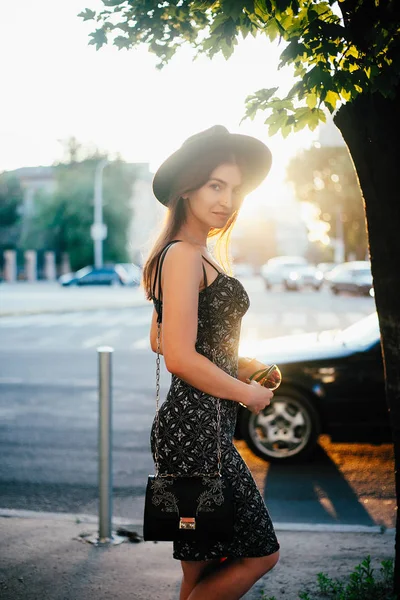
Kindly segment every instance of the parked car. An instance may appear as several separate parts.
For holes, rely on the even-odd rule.
[[[254,274],[254,268],[252,264],[242,262],[240,263],[236,263],[234,266],[234,272],[235,276],[240,278],[241,277],[245,278],[246,277],[252,277]]]
[[[349,292],[364,295],[372,295],[373,282],[370,264],[368,261],[351,261],[338,266],[330,273],[329,279],[329,283],[331,290],[334,294],[338,294],[341,292]]]
[[[69,273],[61,276],[58,280],[62,286],[74,286],[97,285],[107,285],[111,286],[126,285],[135,285],[135,280],[132,274],[128,273],[126,269],[120,264],[110,266],[106,266],[99,268],[88,266],[81,269],[74,273]]]
[[[320,434],[329,434],[332,442],[354,442],[380,443],[392,441],[385,395],[384,380],[377,313],[375,312],[345,329],[287,336],[261,341],[251,352],[264,364],[277,363],[282,373],[282,384],[275,392],[270,405],[258,415],[240,406],[235,434],[236,439],[244,439],[252,451],[265,460],[279,462],[301,461],[307,459],[315,449]]]
[[[321,288],[323,281],[323,273],[316,267],[312,265],[302,265],[291,271],[286,278],[284,285],[287,290],[300,290],[309,287],[317,291]]]
[[[263,278],[266,289],[270,290],[275,285],[284,285],[290,273],[300,266],[307,266],[307,261],[304,257],[290,256],[279,256],[270,259],[261,267],[260,272],[262,278]]]
[[[338,267],[338,263],[332,262],[325,262],[321,263],[317,263],[317,269],[322,272],[324,281],[328,281],[332,272],[337,265]]]
[[[119,263],[121,267],[123,267],[131,277],[133,281],[133,285],[140,285],[141,280],[142,276],[142,269],[137,265],[133,263]]]

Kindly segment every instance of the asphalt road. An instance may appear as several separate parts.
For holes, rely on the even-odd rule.
[[[9,317],[0,319],[0,485],[0,508],[19,508],[57,512],[98,513],[97,470],[97,347],[104,344],[113,346],[113,514],[134,520],[142,517],[144,488],[148,473],[153,472],[148,439],[155,408],[155,354],[150,351],[148,336],[152,308],[149,304],[135,307]],[[337,523],[393,526],[395,512],[392,446],[348,445],[329,444],[329,438],[321,438],[321,446],[313,461],[300,467],[272,465],[257,458],[239,441],[238,446],[264,494],[273,520],[281,522]],[[347,326],[374,310],[373,298],[333,297],[326,291],[297,293],[265,292],[257,279],[243,282],[250,296],[251,306],[242,323],[242,339],[247,345],[252,339]],[[162,365],[161,378],[161,397],[166,395],[171,376]]]

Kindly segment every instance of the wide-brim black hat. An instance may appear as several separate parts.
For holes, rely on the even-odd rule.
[[[170,198],[171,189],[176,179],[185,167],[208,152],[213,148],[218,148],[230,150],[238,160],[244,171],[244,189],[246,194],[255,189],[266,177],[271,167],[272,161],[271,151],[265,144],[256,138],[240,134],[231,134],[224,126],[216,125],[206,130],[189,137],[180,148],[167,158],[158,169],[153,180],[153,191],[155,196],[162,204],[167,205]]]

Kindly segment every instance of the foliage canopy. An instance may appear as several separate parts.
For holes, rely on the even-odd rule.
[[[229,59],[239,40],[248,36],[266,35],[271,41],[278,39],[286,44],[280,56],[280,67],[291,64],[297,81],[283,99],[276,95],[278,88],[260,89],[246,99],[246,117],[252,119],[259,110],[270,112],[265,122],[271,135],[280,130],[283,136],[308,126],[311,130],[326,119],[324,108],[332,113],[341,103],[353,100],[359,93],[379,91],[384,97],[393,98],[400,79],[400,2],[395,0],[167,0],[102,0],[106,8],[97,12],[87,8],[78,15],[85,20],[93,20],[99,25],[91,35],[91,43],[98,49],[111,40],[120,49],[128,49],[144,43],[160,58],[159,69],[167,64],[181,46],[189,44],[198,52],[211,57],[220,52]]]

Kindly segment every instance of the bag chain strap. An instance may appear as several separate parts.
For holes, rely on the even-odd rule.
[[[156,433],[154,458],[155,468],[155,477],[181,477],[180,475],[172,474],[159,474],[159,454],[158,450],[159,438],[159,410],[160,386],[159,382],[160,378],[160,337],[161,323],[157,318],[157,347],[156,370]],[[200,473],[195,476],[209,477],[212,476],[221,476],[222,460],[221,437],[221,399],[213,397],[217,402],[217,472],[213,473]],[[214,364],[216,364],[215,348],[213,347],[211,329],[210,310],[208,290],[206,274],[205,275],[205,287],[207,299],[209,330],[210,340],[209,342]],[[162,275],[159,272],[159,277]]]

